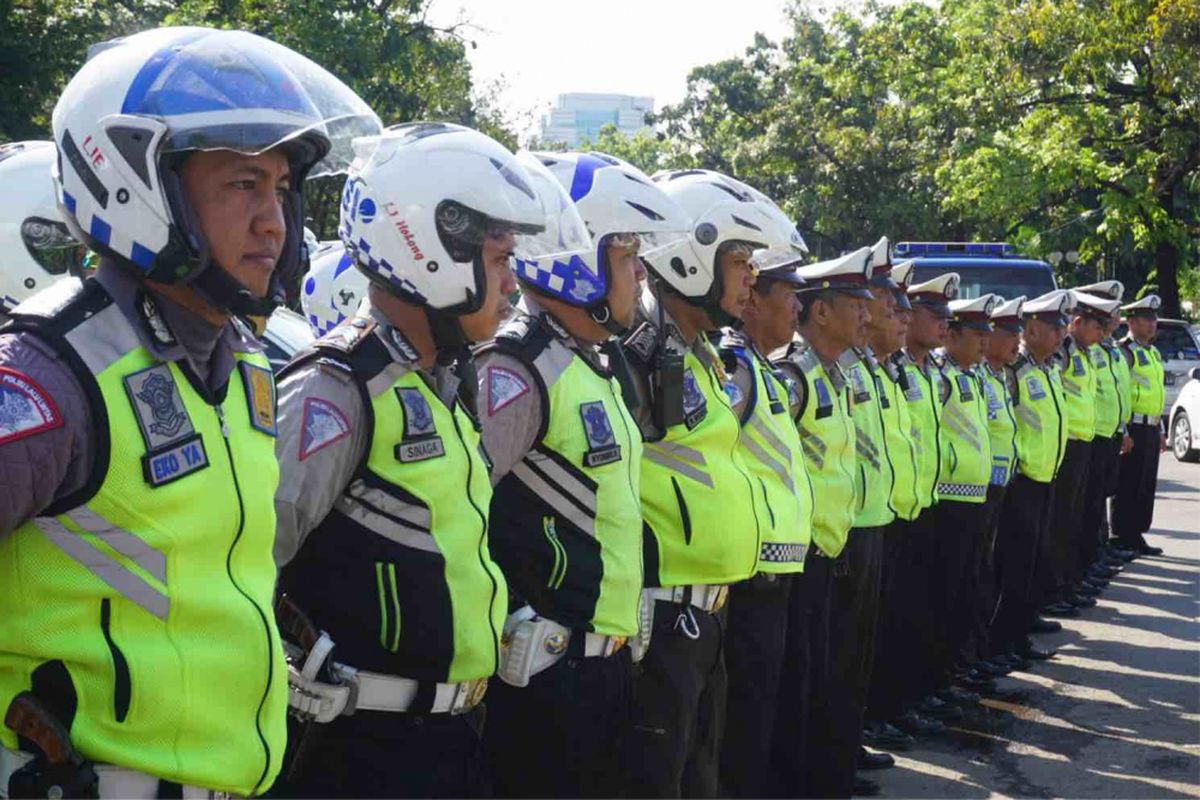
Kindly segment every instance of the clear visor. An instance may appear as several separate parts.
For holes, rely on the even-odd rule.
[[[592,253],[594,249],[593,241],[577,208],[562,185],[536,157],[526,151],[515,156],[516,166],[523,174],[534,193],[543,221],[542,230],[518,236],[514,254],[519,260],[530,262],[555,261],[567,263]]]
[[[378,132],[382,127],[377,116],[359,96],[321,66],[287,48],[247,32],[181,28],[174,39],[149,56],[125,97],[122,113],[159,117],[169,126],[164,152],[226,149],[253,156],[289,144],[297,150],[293,159],[310,168],[309,177],[341,173],[352,163],[352,139]]]

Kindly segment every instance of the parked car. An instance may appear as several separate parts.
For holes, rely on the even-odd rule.
[[[1178,392],[1178,396],[1169,413],[1168,420],[1169,442],[1177,460],[1191,462],[1200,461],[1200,366],[1189,370],[1187,381]]]
[[[1200,366],[1200,328],[1183,320],[1162,318],[1158,322],[1158,330],[1154,343],[1163,360],[1165,392],[1164,416],[1172,408],[1191,371]],[[1113,335],[1118,341],[1126,335],[1127,327],[1123,322]]]
[[[1017,254],[1012,244],[1000,242],[905,242],[895,244],[893,256],[896,261],[911,259],[915,262],[912,283],[924,282],[946,272],[956,272],[960,275],[959,296],[965,298],[975,298],[987,293],[996,293],[1008,299],[1023,295],[1031,299],[1056,289],[1052,267],[1046,262]]]
[[[274,311],[268,319],[265,331],[260,338],[273,370],[277,372],[288,362],[294,354],[315,340],[313,333],[304,317],[285,307],[280,307]]]

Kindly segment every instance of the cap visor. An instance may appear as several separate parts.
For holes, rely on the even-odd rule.
[[[871,287],[875,288],[898,289],[898,285],[889,274],[885,274],[877,276],[871,277],[868,282]]]
[[[868,300],[873,300],[874,296],[869,289],[862,287],[853,287],[847,286],[845,287],[830,287],[830,290],[852,297],[862,298]]]

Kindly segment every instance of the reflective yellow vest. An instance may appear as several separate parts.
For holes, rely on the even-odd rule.
[[[719,357],[702,335],[684,354],[682,396],[684,421],[668,428],[660,440],[646,443],[643,452],[640,493],[647,538],[643,549],[647,586],[679,586],[693,584],[728,584],[749,578],[757,569],[761,544],[759,499],[752,476],[742,457],[740,425],[724,389],[722,376],[718,373]],[[699,348],[705,355],[705,362],[696,355]]]
[[[1095,406],[1095,436],[1110,440],[1121,425],[1122,409],[1116,383],[1116,376],[1107,350],[1098,343],[1088,348],[1088,355],[1096,375]]]
[[[811,541],[814,498],[811,484],[801,451],[799,435],[790,416],[788,388],[774,372],[771,366],[741,333],[728,333],[722,342],[722,351],[735,357],[738,368],[748,370],[753,377],[752,395],[746,399],[742,414],[741,444],[744,461],[756,480],[767,516],[760,523],[762,534],[758,570],[767,573],[791,573],[803,571],[804,559]]]
[[[1049,483],[1053,481],[1063,460],[1068,439],[1066,402],[1058,369],[1054,365],[1044,366],[1037,364],[1030,355],[1022,353],[1009,369],[1013,372],[1017,390],[1014,400],[1014,416],[1016,420],[1016,446],[1017,468],[1022,475],[1041,483]]]
[[[812,540],[824,555],[835,559],[842,551],[860,505],[856,492],[856,433],[850,410],[849,389],[838,367],[832,364],[827,371],[813,349],[792,344],[786,357],[775,363],[794,381],[798,409],[795,420],[815,500],[812,527]]]
[[[1110,356],[1110,364],[1114,374],[1121,412],[1119,423],[1119,430],[1123,431],[1128,424],[1132,414],[1132,379],[1128,352],[1123,348],[1111,342],[1104,345]]]
[[[964,371],[947,356],[942,367],[948,386],[942,412],[942,468],[938,486],[939,500],[972,503],[984,503],[991,472],[991,455],[987,421],[986,403],[980,381],[973,371]]]
[[[917,473],[917,493],[922,510],[933,506],[937,501],[937,485],[941,469],[942,406],[941,398],[944,393],[944,377],[932,359],[928,359],[925,370],[916,365],[908,354],[902,351],[892,358],[899,371],[898,382],[907,400],[914,440],[919,458],[919,467]]]
[[[273,612],[276,463],[274,384],[266,356],[241,353],[220,403],[200,395],[176,364],[159,361],[141,346],[133,326],[99,285],[90,280],[36,329],[71,365],[92,406],[97,459],[89,486],[0,540],[0,709],[35,683],[52,694],[47,705],[76,708],[68,730],[75,749],[92,761],[125,767],[177,783],[246,795],[266,791],[277,775],[285,746],[286,670]],[[17,750],[16,734],[2,727],[0,745]]]
[[[900,371],[894,362],[889,359],[879,365],[878,369],[874,371],[881,405],[884,433],[894,476],[891,504],[897,517],[906,521],[912,521],[918,516],[922,508],[919,487],[920,454],[914,435],[914,428],[907,398],[899,383]]]
[[[554,331],[549,321],[523,315],[503,326],[492,347],[521,361],[537,377],[545,411],[545,430],[528,454],[496,485],[490,521],[490,548],[517,595],[544,617],[575,630],[586,630],[609,636],[633,636],[638,632],[638,608],[643,582],[642,557],[642,522],[639,493],[643,449],[641,433],[625,405],[618,382],[608,370],[582,356]]]
[[[1061,378],[1067,401],[1069,438],[1081,441],[1088,442],[1094,438],[1096,430],[1095,420],[1096,414],[1096,375],[1095,370],[1087,353],[1081,349],[1068,336],[1059,355]]]
[[[883,527],[895,519],[895,513],[890,504],[894,483],[894,474],[888,452],[878,388],[870,365],[865,359],[869,357],[865,352],[852,349],[846,351],[839,360],[839,365],[847,377],[851,400],[851,415],[856,428],[857,478],[856,493],[861,503],[853,525],[860,528]]]
[[[987,406],[987,424],[992,455],[992,471],[990,483],[996,486],[1006,486],[1010,480],[1016,463],[1016,423],[1013,413],[1013,398],[1004,373],[995,373],[987,363],[981,365],[977,370],[981,378]]]
[[[1132,398],[1131,406],[1133,414],[1152,417],[1162,415],[1164,411],[1165,397],[1164,372],[1159,351],[1152,345],[1143,347],[1130,337],[1122,346],[1130,353]]]

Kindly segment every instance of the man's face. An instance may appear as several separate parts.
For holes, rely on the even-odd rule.
[[[913,313],[911,309],[907,309],[897,306],[894,313],[897,325],[897,349],[903,348],[906,344],[908,339],[908,332],[911,325]]]
[[[606,246],[606,256],[609,268],[609,285],[607,295],[607,302],[615,321],[624,326],[630,325],[633,321],[636,303],[639,291],[638,271],[641,266],[636,243],[628,246],[621,244],[611,244]]]
[[[1027,347],[1031,352],[1041,357],[1053,352],[1060,346],[1066,332],[1065,326],[1038,319],[1030,319],[1026,321],[1023,337]]]
[[[510,267],[510,260],[515,242],[512,232],[496,236],[489,233],[485,236],[482,248],[482,259],[486,281],[486,289],[482,305],[477,311],[461,316],[460,323],[465,337],[472,343],[486,341],[493,338],[500,324],[507,318],[510,308],[508,296],[516,290],[516,279]]]
[[[868,337],[871,343],[877,347],[881,356],[898,350],[903,340],[894,297],[890,289],[872,287],[870,291],[873,299],[867,302],[869,316]]]
[[[867,328],[870,318],[866,300],[830,290],[817,298],[814,310],[817,320],[832,343],[841,349],[865,346]]]
[[[750,253],[739,249],[733,249],[719,254],[717,259],[718,273],[721,279],[722,291],[720,302],[721,309],[735,318],[740,318],[748,301],[754,280],[754,272],[750,262]]]
[[[229,274],[258,297],[264,297],[268,292],[271,276],[283,251],[287,233],[283,199],[289,188],[291,170],[283,152],[273,150],[254,157],[226,150],[194,152],[184,161],[179,170],[184,196],[197,218],[201,234],[208,243],[213,263]]]
[[[914,346],[928,350],[932,350],[945,344],[949,322],[936,314],[923,304],[915,304],[912,315],[912,319],[908,330],[907,341]]]
[[[1157,332],[1157,319],[1155,318],[1140,316],[1133,316],[1128,319],[1129,329],[1136,339],[1144,341],[1152,341]]]
[[[774,280],[764,281],[760,279],[752,293],[752,298],[745,310],[746,322],[754,327],[754,335],[768,350],[780,347],[791,341],[799,308],[799,304],[793,285],[783,281]]]
[[[982,361],[991,332],[962,325],[950,328],[946,342],[946,349],[961,366],[969,367]]]
[[[1090,316],[1076,316],[1071,325],[1071,333],[1073,338],[1080,347],[1086,348],[1100,341],[1103,335],[1103,323]]]
[[[987,359],[994,363],[1007,364],[1011,363],[1017,358],[1019,351],[1020,338],[1019,334],[1011,330],[997,326],[989,336],[986,353]]]

